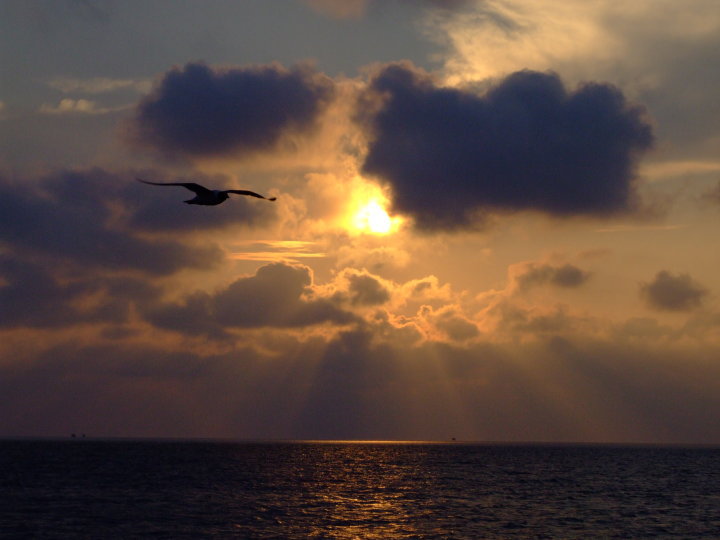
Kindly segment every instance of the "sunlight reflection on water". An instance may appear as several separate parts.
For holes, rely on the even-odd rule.
[[[578,538],[589,537],[618,538],[660,536],[716,538],[720,525],[720,451],[711,449],[449,445],[373,443],[291,443],[255,444],[159,442],[97,442],[3,441],[0,450],[0,537],[65,537],[146,536],[172,538],[222,537],[257,538]]]

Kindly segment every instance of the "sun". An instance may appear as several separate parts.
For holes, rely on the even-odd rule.
[[[370,198],[362,198],[356,202],[353,209],[350,214],[349,224],[349,229],[354,232],[360,234],[387,235],[397,232],[401,227],[403,223],[403,218],[389,215],[386,209],[388,202],[386,198],[381,195],[377,195]]]
[[[371,200],[363,206],[359,208],[354,216],[354,227],[360,231],[366,231],[375,234],[386,234],[390,233],[393,227],[393,221],[385,210],[377,200]]]
[[[405,220],[399,216],[393,216],[387,211],[391,204],[388,191],[377,184],[367,180],[358,175],[354,177],[348,185],[349,191],[345,199],[346,203],[340,212],[342,228],[352,235],[388,235],[398,232],[402,227]]]

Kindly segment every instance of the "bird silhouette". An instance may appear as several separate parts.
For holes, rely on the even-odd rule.
[[[155,182],[147,181],[136,177],[137,181],[150,185],[167,186],[181,186],[195,193],[195,197],[191,199],[184,201],[186,204],[205,205],[216,205],[220,204],[229,198],[229,193],[254,197],[271,201],[275,201],[276,197],[267,198],[255,192],[247,190],[212,190],[193,182]]]

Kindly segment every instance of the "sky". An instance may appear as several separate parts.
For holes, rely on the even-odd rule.
[[[240,439],[369,439],[720,444],[720,248],[720,70],[720,11],[715,0],[613,2],[609,0],[210,0],[203,2],[84,0],[5,0],[0,12],[0,436],[209,437]],[[193,194],[182,187],[156,187],[135,181],[196,182],[214,189],[250,189],[277,201],[234,196],[218,207],[184,205]]]

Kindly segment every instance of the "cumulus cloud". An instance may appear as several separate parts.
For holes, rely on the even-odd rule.
[[[539,3],[522,0],[486,0],[476,2],[466,11],[449,17],[431,13],[425,24],[426,33],[445,47],[443,74],[452,84],[495,77],[522,69],[555,70],[569,80],[578,81],[597,78],[615,83],[644,103],[657,121],[657,136],[671,145],[677,156],[696,158],[701,147],[708,153],[717,155],[717,127],[718,105],[714,96],[720,80],[717,71],[703,68],[715,61],[720,44],[720,15],[713,0],[691,0],[680,5],[670,0],[636,0],[632,8],[612,2],[569,2],[565,0],[549,0]]]
[[[708,294],[708,290],[696,281],[688,274],[679,274],[675,275],[667,271],[663,270],[656,274],[655,278],[651,282],[640,284],[640,294],[651,308],[664,311],[679,312],[690,311],[701,306],[704,299]]]
[[[312,272],[307,266],[282,263],[272,263],[259,268],[255,275],[240,278],[215,293],[196,292],[175,303],[162,303],[148,308],[144,314],[149,321],[158,327],[190,334],[205,334],[224,337],[227,329],[272,327],[281,328],[297,328],[325,323],[344,325],[360,321],[355,315],[342,309],[330,299],[312,296]]]
[[[475,338],[480,335],[477,324],[464,315],[460,309],[456,306],[446,306],[438,310],[434,310],[428,306],[424,306],[420,311],[421,318],[430,323],[451,340],[457,342],[461,342]]]
[[[315,128],[317,117],[333,96],[333,85],[331,80],[306,65],[287,69],[278,65],[271,65],[242,68],[214,69],[202,63],[190,63],[166,73],[153,92],[140,102],[137,108],[133,133],[140,140],[170,155],[195,156],[243,155],[273,149],[286,133],[307,133]]]
[[[412,343],[419,340],[462,342],[480,336],[476,322],[469,317],[459,301],[462,295],[453,293],[447,284],[441,287],[434,276],[402,283],[386,280],[365,270],[345,268],[324,284],[314,283],[312,270],[299,263],[275,262],[260,267],[254,275],[244,276],[213,292],[198,290],[174,301],[158,301],[141,306],[142,316],[155,327],[193,336],[203,335],[222,340],[232,339],[236,329],[300,329],[318,325],[330,325],[340,332],[345,328],[362,328],[391,343]]]
[[[398,295],[399,307],[404,307],[412,310],[416,310],[425,306],[429,306],[433,308],[438,309],[457,301],[457,295],[452,289],[449,283],[445,283],[441,285],[439,280],[435,275],[432,275],[417,279],[410,280],[398,286]]]
[[[651,319],[635,319],[603,336],[596,324],[562,308],[523,307],[517,298],[504,297],[488,312],[470,318],[455,294],[433,276],[396,284],[356,269],[344,269],[325,286],[317,285],[308,267],[278,263],[267,265],[213,292],[198,291],[174,301],[159,300],[158,291],[143,289],[141,280],[50,279],[42,265],[15,265],[4,259],[0,261],[1,283],[24,290],[26,302],[33,281],[43,298],[15,308],[14,319],[2,329],[34,325],[36,339],[23,345],[22,361],[13,361],[12,344],[1,341],[0,388],[9,406],[26,414],[1,417],[0,428],[6,434],[56,435],[81,429],[91,435],[205,436],[263,438],[468,438],[506,440],[711,441],[719,432],[703,412],[717,405],[717,367],[705,361],[717,348],[672,339],[672,332]],[[78,301],[100,292],[105,301],[115,297],[134,303],[140,316],[160,329],[174,330],[183,336],[161,335],[146,325],[131,339],[113,339],[127,329],[120,324],[91,339],[46,338],[53,327],[66,331],[63,316],[75,324],[96,316],[99,323],[127,321],[119,305],[101,316],[102,302],[79,307]],[[401,298],[426,303],[410,317],[395,315]],[[0,322],[11,311],[4,306],[20,301],[0,291]],[[333,325],[333,332],[286,332],[315,324]],[[228,341],[208,345],[207,337],[226,337]],[[43,301],[58,314],[42,314]],[[96,402],[103,395],[101,412],[89,405]],[[717,329],[717,318],[703,322]],[[364,320],[350,312],[365,310]],[[480,326],[493,317],[495,327]],[[658,403],[658,392],[670,398]]]
[[[254,276],[237,280],[213,299],[214,308],[219,322],[224,325],[248,327],[271,326],[299,327],[326,322],[346,324],[355,320],[353,316],[339,309],[327,300],[308,298],[304,294],[312,283],[312,272],[307,266],[274,263],[259,268]]]
[[[390,295],[387,289],[374,277],[366,274],[354,273],[348,276],[349,284],[349,292],[351,296],[351,303],[354,305],[377,305],[385,303],[390,299]]]
[[[591,273],[570,263],[555,264],[532,262],[524,262],[508,266],[508,279],[505,288],[484,291],[475,297],[479,309],[475,316],[479,328],[488,340],[499,343],[520,340],[526,342],[545,340],[554,336],[573,336],[594,337],[607,334],[609,330],[609,321],[595,317],[585,311],[573,309],[573,306],[555,301],[555,292],[548,298],[543,295],[536,296],[530,293],[534,288],[550,287],[568,289],[580,288],[592,277]]]
[[[332,298],[339,303],[344,303],[356,307],[378,306],[388,302],[396,285],[377,276],[371,274],[365,270],[361,270],[354,268],[345,268],[334,277],[333,281],[325,285],[325,295]]]
[[[359,102],[358,117],[369,133],[370,142],[363,166],[364,173],[378,176],[392,186],[394,210],[413,216],[418,228],[430,230],[454,229],[476,225],[478,214],[502,211],[536,210],[556,216],[609,215],[633,209],[637,202],[633,182],[636,158],[652,146],[653,134],[641,107],[628,104],[619,89],[607,84],[589,83],[569,91],[556,74],[525,71],[513,73],[481,95],[471,91],[437,86],[430,76],[408,64],[394,64],[383,67],[371,81],[369,90]]]

